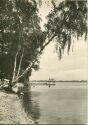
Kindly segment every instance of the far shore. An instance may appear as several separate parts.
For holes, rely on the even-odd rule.
[[[88,80],[65,80],[67,81],[63,80],[32,80],[29,82],[88,82]]]

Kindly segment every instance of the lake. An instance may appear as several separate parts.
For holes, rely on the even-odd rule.
[[[56,85],[50,86],[52,87],[41,85],[33,86],[31,87],[31,91],[29,95],[30,99],[29,100],[29,105],[30,105],[26,110],[28,111],[29,109],[29,114],[32,118],[36,124],[86,124],[87,122],[87,83],[85,82],[57,82]],[[28,104],[28,99],[27,101],[25,97],[25,103]]]

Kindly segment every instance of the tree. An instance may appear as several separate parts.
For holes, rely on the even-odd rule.
[[[87,1],[78,1],[74,0],[76,1],[69,0],[71,1],[66,0],[62,2],[57,7],[54,2],[55,1],[52,1],[53,7],[53,11],[51,11],[47,18],[48,18],[48,23],[46,25],[46,29],[48,33],[48,37],[50,37],[54,35],[55,35],[54,37],[56,44],[56,48],[59,55],[60,60],[61,59],[63,51],[66,46],[68,46],[68,55],[69,53],[70,48],[72,41],[72,40],[74,37],[78,39],[78,38],[83,36],[84,35],[86,40],[87,36]]]
[[[16,78],[17,77],[23,72],[26,67],[32,63],[32,61],[36,59],[35,63],[32,66],[33,69],[37,70],[39,66],[38,56],[37,54],[39,50],[43,44],[45,40],[45,33],[41,31],[41,29],[39,25],[40,21],[40,19],[38,15],[38,9],[35,0],[33,0],[29,2],[29,0],[1,0],[0,9],[0,27],[1,25],[0,32],[0,69],[3,74],[4,72],[4,77],[10,79],[12,82],[13,83]],[[29,79],[28,78],[30,74],[31,76],[31,69],[30,69],[25,76],[25,77],[21,79],[19,80],[23,81],[25,80],[24,78]]]
[[[56,5],[54,1],[52,1],[53,9],[49,14],[47,17],[48,22],[45,26],[46,30],[46,39],[47,39],[43,45],[40,50],[37,54],[40,55],[41,53],[50,42],[52,42],[53,38],[56,43],[56,49],[58,53],[60,60],[62,57],[62,53],[63,55],[62,51],[63,52],[66,46],[68,46],[68,55],[69,53],[69,52],[71,45],[73,37],[77,38],[78,40],[78,38],[83,36],[84,34],[85,38],[86,41],[87,36],[87,1],[78,1],[74,0],[76,1],[69,0],[71,1],[66,0],[62,2],[57,6]],[[32,64],[28,66],[25,70],[16,80],[16,81],[22,77],[31,69],[33,64],[34,64],[36,60],[37,59],[33,60]]]
[[[58,51],[59,57],[61,60],[62,56],[62,52],[67,45],[68,47],[68,54],[70,49],[71,43],[73,37],[77,37],[77,39],[82,36],[85,35],[85,40],[87,36],[87,1],[71,1],[66,0],[62,2],[57,6],[56,5],[54,1],[52,1],[53,9],[49,14],[47,17],[48,22],[45,26],[46,31],[42,31],[40,25],[39,27],[40,19],[38,13],[37,3],[33,0],[32,1],[26,0],[1,0],[0,9],[0,23],[1,27],[0,32],[0,69],[5,75],[5,77],[10,79],[13,87],[15,83],[20,81],[26,84],[31,73],[32,69],[33,69],[37,70],[39,66],[39,57],[42,53],[46,46],[54,39],[57,44],[56,48]]]

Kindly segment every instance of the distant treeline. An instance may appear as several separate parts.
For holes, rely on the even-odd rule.
[[[54,80],[33,80],[30,82],[87,82],[87,80],[69,80],[71,81],[63,80],[58,80],[60,81]]]

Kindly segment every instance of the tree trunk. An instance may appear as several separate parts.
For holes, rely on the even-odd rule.
[[[17,74],[17,79],[20,73],[22,61],[23,57],[23,52],[20,59],[20,61]]]
[[[16,75],[16,70],[17,60],[18,52],[17,52],[15,57],[14,66],[13,75],[12,80],[12,84],[14,82]]]
[[[17,79],[13,81],[14,83],[18,81],[20,79],[26,75],[24,74],[27,74],[32,67],[36,61],[36,59],[32,61],[34,62],[30,63],[32,64],[28,66],[20,76],[19,75]],[[42,47],[38,54],[39,56],[41,53],[44,49],[52,40],[55,36],[57,34],[55,34],[48,40],[49,41],[45,43]]]

